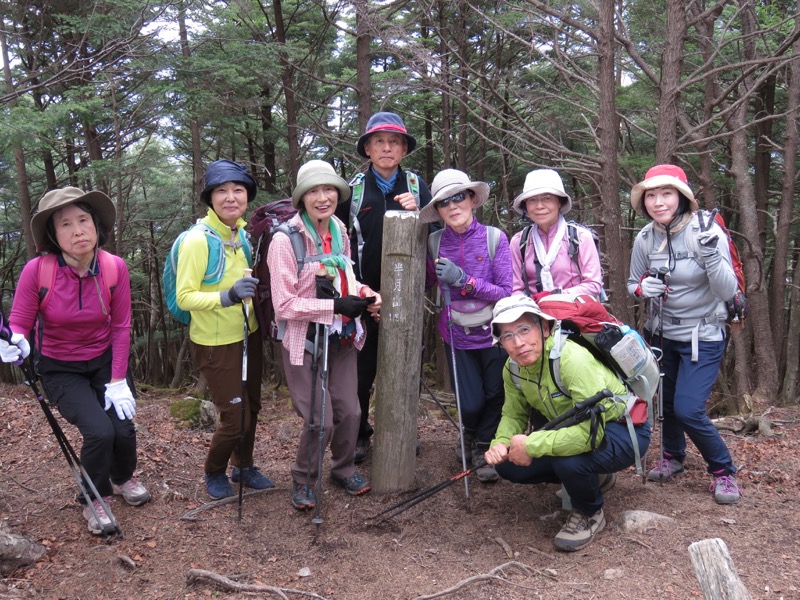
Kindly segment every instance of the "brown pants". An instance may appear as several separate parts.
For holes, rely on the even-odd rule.
[[[240,449],[240,439],[242,431],[242,369],[243,347],[242,342],[218,346],[207,346],[191,343],[195,365],[204,376],[208,384],[211,397],[219,414],[220,421],[213,435],[204,468],[206,474],[212,475],[226,470],[230,458],[232,465],[241,468],[253,467],[253,455],[257,418],[261,408],[261,385],[263,365],[263,348],[260,331],[248,335],[247,395],[244,406],[244,443]]]
[[[355,471],[354,454],[361,412],[357,394],[357,352],[353,346],[344,347],[331,343],[328,354],[327,390],[325,403],[323,448],[330,443],[331,451],[331,474],[340,478],[350,477]],[[322,400],[321,379],[323,364],[320,356],[314,396],[314,430],[310,429],[312,372],[311,365],[311,353],[305,351],[303,366],[291,365],[288,351],[282,347],[283,362],[293,406],[304,422],[295,461],[291,469],[292,476],[295,482],[312,485],[316,483],[319,461],[319,425]]]

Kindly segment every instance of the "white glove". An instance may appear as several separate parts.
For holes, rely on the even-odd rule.
[[[108,410],[113,405],[120,420],[130,419],[131,421],[135,415],[135,400],[129,387],[126,381],[124,380],[118,382],[106,384],[105,401],[105,405],[104,410]]]
[[[16,333],[11,335],[10,342],[0,338],[0,359],[5,363],[18,363],[27,358],[30,353],[30,347],[28,342],[22,334]]]
[[[640,285],[641,287],[642,296],[646,298],[652,298],[659,297],[665,294],[667,287],[665,283],[656,277],[648,276],[642,280]]]

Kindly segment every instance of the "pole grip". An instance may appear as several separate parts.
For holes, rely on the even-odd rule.
[[[245,268],[244,270],[243,268],[243,277],[251,277],[253,272],[253,270],[249,268]],[[242,299],[245,305],[249,305],[250,301],[250,297]]]

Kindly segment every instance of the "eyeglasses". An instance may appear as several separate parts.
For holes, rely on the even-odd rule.
[[[534,206],[538,204],[543,205],[553,204],[559,202],[559,198],[554,195],[547,194],[547,195],[538,196],[529,198],[526,201],[526,205],[532,205]]]
[[[453,203],[459,204],[465,200],[468,193],[471,197],[473,193],[470,189],[466,191],[463,191],[438,201],[435,204],[435,208],[438,209],[446,207],[452,202]]]
[[[530,325],[522,325],[512,332],[507,332],[499,336],[499,340],[503,345],[511,343],[514,338],[525,338],[533,331],[533,327]]]

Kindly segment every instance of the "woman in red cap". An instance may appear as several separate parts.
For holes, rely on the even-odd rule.
[[[727,304],[738,290],[725,233],[716,223],[701,224],[698,204],[682,169],[673,165],[658,165],[648,170],[644,180],[633,187],[631,194],[631,208],[652,220],[635,238],[627,290],[636,298],[647,302],[646,333],[652,346],[662,350],[661,367],[663,376],[663,453],[657,466],[648,473],[649,480],[667,481],[684,473],[687,434],[706,461],[708,472],[715,478],[709,489],[718,503],[731,504],[738,502],[741,494],[734,476],[736,469],[727,446],[707,415],[706,404],[718,375],[725,348]]]

